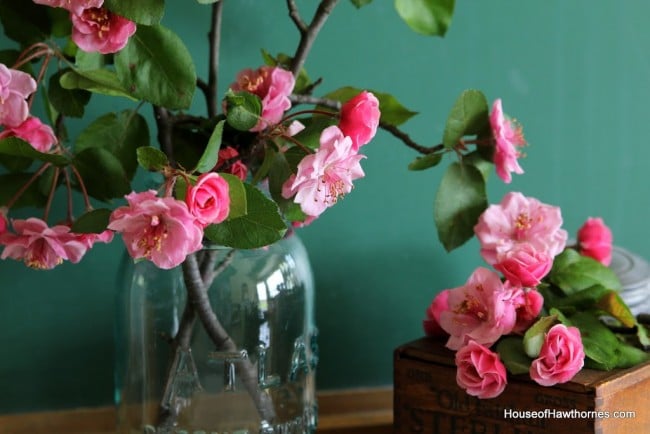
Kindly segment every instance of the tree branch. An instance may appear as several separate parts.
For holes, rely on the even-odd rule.
[[[294,0],[287,0],[287,6],[289,11],[289,15],[294,23],[298,29],[301,35],[305,34],[307,31],[307,25],[302,19],[299,13],[297,5]]]
[[[292,94],[289,98],[292,104],[293,105],[304,104],[308,104],[317,105],[333,109],[337,111],[341,110],[341,104],[339,101],[311,96],[311,95],[296,94]]]
[[[158,131],[157,138],[162,151],[166,154],[173,168],[176,164],[173,154],[172,126],[173,122],[170,118],[169,112],[166,108],[158,106],[153,106],[154,116]]]
[[[209,60],[208,87],[206,95],[208,110],[208,117],[212,118],[218,113],[218,102],[217,98],[218,84],[219,56],[221,34],[222,12],[223,4],[224,0],[220,0],[213,4],[211,18],[211,26],[209,34]]]
[[[422,154],[430,154],[441,150],[445,147],[441,144],[430,147],[423,146],[418,144],[411,139],[409,135],[402,131],[397,127],[393,125],[388,124],[384,122],[380,122],[379,127],[386,131],[390,133],[395,137],[399,139],[407,146],[417,151]]]
[[[303,66],[314,41],[323,25],[339,0],[322,0],[317,9],[311,22],[304,32],[302,30],[299,44],[293,58],[291,69],[292,74],[296,77]],[[288,4],[291,12],[292,1],[288,0]]]

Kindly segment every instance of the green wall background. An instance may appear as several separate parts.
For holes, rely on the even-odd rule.
[[[650,259],[648,240],[650,135],[650,31],[647,27],[650,5],[646,1],[532,0],[458,1],[452,26],[445,39],[432,39],[412,33],[397,16],[391,2],[378,0],[358,11],[344,0],[334,11],[321,34],[306,65],[312,77],[324,77],[321,94],[347,84],[393,93],[404,105],[421,113],[403,126],[421,144],[438,144],[449,108],[463,88],[480,88],[491,101],[500,96],[506,112],[520,120],[530,145],[522,165],[527,173],[505,187],[495,175],[489,184],[491,202],[498,202],[506,191],[515,190],[562,207],[567,231],[574,233],[587,216],[602,216],[613,230],[617,244]],[[414,173],[405,170],[415,154],[382,131],[364,150],[366,175],[351,194],[300,233],[310,253],[317,284],[317,317],[321,355],[317,384],[323,389],[392,384],[392,350],[399,345],[421,335],[421,321],[425,309],[437,291],[462,284],[481,260],[474,242],[448,255],[438,243],[432,220],[432,201],[442,170]],[[99,245],[78,265],[65,264],[50,272],[35,272],[14,261],[0,261],[0,413],[111,404],[112,384],[114,299],[122,246],[119,238],[110,245]],[[239,69],[260,65],[259,48],[293,53],[297,34],[289,20],[282,1],[226,0],[221,85],[224,89]],[[164,23],[174,28],[194,51],[199,72],[206,69],[205,49],[208,9],[188,0],[169,0]],[[129,103],[98,98],[97,113],[120,109]],[[311,15],[312,1],[300,0],[305,18]]]

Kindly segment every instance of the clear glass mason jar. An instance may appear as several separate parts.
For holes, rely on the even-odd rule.
[[[314,432],[318,420],[315,397],[315,371],[317,360],[316,331],[313,314],[314,298],[313,278],[305,247],[295,234],[267,247],[253,250],[205,249],[195,256],[211,266],[203,269],[217,270],[216,276],[206,291],[215,321],[206,329],[199,306],[188,302],[187,270],[180,266],[172,270],[161,270],[148,261],[125,261],[124,280],[117,302],[115,393],[119,433],[191,434],[236,433],[292,434]],[[221,334],[216,337],[205,330],[214,330],[215,323]]]

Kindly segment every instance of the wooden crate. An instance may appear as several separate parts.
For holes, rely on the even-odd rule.
[[[498,398],[481,400],[467,395],[456,383],[456,371],[452,352],[444,347],[444,342],[423,338],[398,347],[394,353],[394,434],[522,434],[562,433],[581,434],[591,433],[606,434],[637,434],[650,433],[650,362],[633,368],[608,372],[583,369],[571,382],[551,387],[541,387],[525,376],[509,376],[506,390]]]

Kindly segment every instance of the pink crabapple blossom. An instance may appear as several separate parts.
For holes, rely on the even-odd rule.
[[[529,243],[518,243],[510,250],[500,255],[498,262],[494,264],[494,268],[502,273],[507,280],[516,286],[531,287],[537,286],[546,275],[551,271],[553,260],[545,251],[538,251]]]
[[[263,66],[256,70],[248,69],[243,70],[238,73],[235,81],[230,87],[234,92],[245,91],[258,96],[261,100],[262,106],[261,118],[255,126],[249,130],[252,132],[258,132],[277,124],[281,121],[283,114],[292,106],[289,97],[293,90],[295,84],[295,80],[292,73],[279,67]]]
[[[562,324],[556,324],[547,331],[540,352],[539,357],[532,362],[530,368],[530,376],[534,381],[543,386],[552,386],[559,383],[565,383],[571,380],[583,367],[585,355],[579,329],[575,327],[567,327]]]
[[[318,216],[327,208],[335,204],[339,198],[350,192],[353,186],[351,182],[364,176],[360,163],[364,156],[356,153],[352,147],[352,140],[343,134],[337,126],[330,126],[322,131],[320,138],[320,146],[315,153],[307,155],[298,164],[297,173],[289,178],[284,184],[282,190],[283,197],[289,198],[295,195],[294,202],[300,204],[302,211],[309,216]]]
[[[465,390],[467,394],[483,399],[493,398],[499,395],[504,391],[507,384],[507,374],[506,369],[498,354],[472,340],[470,340],[467,344],[458,350],[455,356],[455,363],[457,367],[456,379],[458,386]]]
[[[486,268],[479,267],[472,274],[464,285],[449,290],[447,303],[449,308],[440,313],[440,327],[450,335],[446,345],[449,349],[457,350],[465,345],[468,341],[473,340],[482,345],[490,346],[502,336],[511,333],[516,323],[516,306],[513,292],[509,287],[505,287],[496,273]]]
[[[57,139],[52,129],[49,125],[43,124],[39,118],[31,116],[28,116],[26,120],[19,125],[12,127],[6,127],[4,131],[0,132],[0,140],[9,137],[17,137],[27,142],[35,149],[40,152],[45,153],[51,149],[53,145],[57,143]]]
[[[375,95],[367,91],[363,91],[342,105],[339,126],[343,135],[351,137],[353,144],[353,149],[356,151],[362,146],[370,142],[375,135],[379,124],[380,115],[379,102]]]
[[[36,90],[37,86],[36,81],[27,73],[9,68],[0,62],[0,124],[9,127],[15,127],[23,123],[27,118],[29,114],[29,108],[26,99]]]
[[[537,290],[531,289],[522,289],[517,292],[514,301],[516,308],[516,322],[512,332],[517,333],[524,333],[537,319],[542,309],[544,302],[544,298]]]
[[[563,222],[560,208],[542,203],[534,198],[529,198],[518,192],[508,192],[500,203],[491,205],[483,212],[474,228],[475,233],[481,246],[481,255],[486,262],[491,265],[499,263],[507,253],[521,243],[527,243],[538,253],[544,253],[552,259],[564,249],[568,235],[566,231],[561,228]]]
[[[88,249],[87,245],[78,239],[78,234],[70,233],[70,227],[66,225],[57,225],[50,228],[43,220],[36,218],[29,218],[25,220],[12,219],[12,226],[15,233],[6,232],[0,236],[0,244],[5,246],[0,259],[10,258],[24,261],[27,266],[37,269],[51,269],[67,260],[73,263],[78,263]]]
[[[442,291],[435,296],[434,299],[426,311],[426,317],[423,321],[423,327],[424,331],[427,336],[443,336],[447,334],[440,325],[440,317],[442,312],[449,309],[448,304],[449,289]]]
[[[189,211],[185,203],[170,197],[158,198],[154,189],[143,192],[133,192],[126,196],[128,205],[117,208],[111,214],[108,229],[121,233],[128,253],[135,259],[146,258],[162,269],[171,269],[182,263],[188,254],[198,251],[202,246],[203,231],[201,226]]]
[[[185,200],[189,211],[202,226],[220,223],[225,220],[228,216],[230,208],[229,185],[225,179],[215,172],[204,173],[199,176],[195,185],[188,185]]]
[[[71,38],[78,45],[81,50],[88,52],[98,52],[102,54],[116,53],[122,49],[127,44],[128,40],[136,31],[136,27],[135,23],[104,8],[93,7],[95,8],[84,9],[80,14],[71,13],[71,18],[73,26]]]
[[[511,183],[511,172],[521,174],[525,173],[519,164],[517,159],[522,155],[517,148],[526,144],[521,128],[505,116],[502,109],[502,103],[501,99],[496,99],[493,104],[489,119],[495,141],[494,162],[497,174],[505,183]]]
[[[578,247],[579,251],[582,255],[590,257],[600,262],[606,266],[610,265],[612,258],[612,249],[613,237],[610,228],[605,225],[604,221],[600,218],[590,218],[581,226],[577,234]]]

